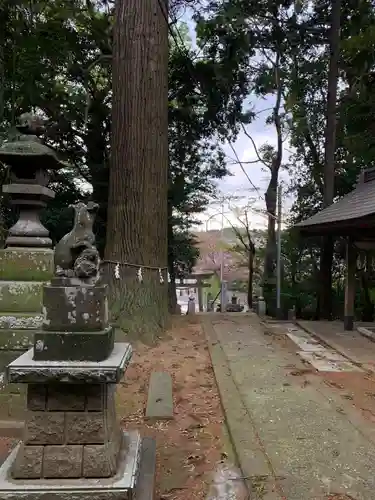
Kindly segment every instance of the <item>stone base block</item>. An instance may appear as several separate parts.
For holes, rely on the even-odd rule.
[[[39,281],[0,281],[0,310],[12,313],[22,312],[29,313],[37,312],[41,313],[42,307],[43,287],[46,283]]]
[[[90,286],[86,285],[76,286],[63,286],[45,285],[43,293],[43,307],[44,313],[43,330],[54,331],[98,331],[105,330],[108,326],[108,310],[107,285]]]
[[[101,331],[91,332],[47,332],[39,331],[35,333],[34,340],[34,360],[57,361],[69,360],[72,361],[102,361],[108,358],[114,347],[114,330],[111,326],[106,329]]]
[[[17,281],[47,281],[53,276],[54,266],[54,253],[52,249],[20,248],[9,248],[0,250],[0,275],[2,280]]]
[[[21,445],[17,446],[11,453],[0,469],[0,499],[5,500],[44,500],[48,499],[59,500],[145,500],[154,500],[153,489],[142,483],[147,482],[149,486],[153,484],[155,465],[155,447],[150,446],[144,447],[138,432],[124,433],[118,462],[116,475],[107,479],[67,479],[17,480],[11,478],[11,470]],[[100,454],[95,454],[96,460],[101,460]]]

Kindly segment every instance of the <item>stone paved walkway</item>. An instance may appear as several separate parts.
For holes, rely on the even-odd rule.
[[[235,446],[241,467],[251,489],[251,499],[274,500],[371,500],[375,498],[375,445],[371,437],[371,431],[357,414],[353,419],[338,406],[334,396],[328,397],[316,388],[313,383],[302,384],[291,377],[291,369],[306,369],[297,355],[276,344],[265,334],[257,316],[249,314],[244,316],[214,315],[202,318],[209,341],[210,351],[230,433]]]

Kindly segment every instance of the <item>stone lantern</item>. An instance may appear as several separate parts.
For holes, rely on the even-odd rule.
[[[28,349],[33,342],[34,331],[42,325],[42,291],[44,283],[50,279],[53,273],[53,256],[52,243],[48,231],[42,224],[39,217],[41,211],[46,205],[47,201],[56,195],[48,186],[52,173],[65,166],[57,157],[53,150],[42,143],[38,136],[42,129],[40,122],[29,115],[22,115],[15,132],[0,147],[0,163],[9,168],[9,182],[1,188],[18,212],[18,220],[9,230],[5,243],[6,248],[0,251],[0,369],[2,357],[7,361],[17,355],[17,351]],[[0,420],[9,417],[13,419],[21,417],[23,413],[24,399],[21,394],[7,393],[3,389],[0,393]]]
[[[48,231],[42,224],[39,217],[40,211],[45,206],[47,201],[55,196],[54,192],[47,187],[53,171],[61,168],[65,165],[58,159],[55,152],[50,148],[42,143],[32,127],[32,123],[18,125],[17,129],[20,133],[2,144],[0,148],[0,162],[9,167],[10,175],[10,183],[3,186],[3,192],[10,197],[11,203],[19,210],[19,220],[10,228],[6,242],[6,247],[29,248],[50,248],[52,244]]]

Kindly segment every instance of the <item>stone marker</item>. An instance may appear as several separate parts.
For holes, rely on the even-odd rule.
[[[148,398],[145,417],[147,419],[173,419],[173,407],[172,384],[171,376],[166,372],[152,372],[150,379],[148,394]]]
[[[27,385],[27,411],[23,440],[11,453],[0,469],[0,499],[5,500],[40,500],[50,498],[56,500],[135,500],[153,500],[153,489],[141,483],[151,484],[155,461],[155,448],[144,446],[138,432],[123,432],[116,417],[115,396],[116,385],[122,378],[131,359],[132,349],[129,343],[114,343],[113,331],[108,322],[107,287],[99,284],[99,258],[92,232],[96,204],[79,204],[74,206],[76,215],[73,231],[56,246],[55,261],[55,276],[43,291],[43,327],[35,336],[34,347],[9,364],[7,368],[7,382]],[[139,470],[146,470],[144,479]]]
[[[190,315],[195,314],[196,312],[196,308],[195,299],[192,295],[188,300],[187,310],[187,314]]]
[[[258,300],[257,303],[257,313],[260,317],[264,317],[266,314],[266,304],[265,300],[263,296],[263,288],[260,287]]]
[[[42,321],[42,295],[43,285],[53,276],[53,252],[51,248],[52,243],[48,231],[41,223],[39,215],[48,200],[54,197],[55,193],[47,187],[50,180],[50,173],[64,167],[53,150],[43,144],[35,134],[37,129],[41,131],[40,122],[36,128],[37,121],[31,116],[25,114],[20,117],[18,127],[0,147],[0,162],[9,167],[10,183],[2,186],[2,190],[19,213],[18,221],[10,228],[6,240],[6,248],[0,251],[0,357],[7,359],[9,354],[14,358],[32,345],[35,329],[40,328]],[[23,418],[24,399],[20,393],[16,394],[6,389],[0,392],[0,417]],[[0,359],[0,370],[5,369]]]
[[[207,294],[206,301],[207,299],[206,311],[208,312],[212,312],[214,310],[213,297],[211,292],[208,292]]]
[[[288,310],[288,320],[294,321],[295,319],[296,321],[296,310],[294,305],[292,308]]]

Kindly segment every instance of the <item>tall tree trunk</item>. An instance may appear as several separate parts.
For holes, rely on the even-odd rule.
[[[340,26],[341,0],[332,0],[331,21],[329,40],[330,53],[328,79],[327,105],[325,145],[324,186],[324,208],[333,203],[334,191],[335,161],[336,131],[336,108],[339,58],[340,44]],[[321,278],[320,303],[320,311],[321,317],[328,319],[332,319],[332,273],[333,251],[333,239],[329,234],[323,238],[321,250],[320,271]]]
[[[274,72],[276,92],[276,101],[273,110],[273,121],[275,126],[277,138],[277,144],[275,154],[269,167],[271,175],[268,187],[265,195],[266,207],[268,214],[267,238],[266,245],[264,265],[264,278],[263,295],[266,302],[268,315],[276,315],[276,277],[275,273],[276,267],[277,249],[275,225],[276,221],[277,194],[279,171],[281,167],[283,154],[283,148],[282,125],[280,114],[281,104],[284,85],[281,77],[280,64],[282,51],[278,50],[273,70]]]
[[[167,241],[168,105],[168,38],[167,7],[162,13],[161,6],[166,6],[165,0],[160,3],[156,0],[116,0],[113,34],[113,87],[112,120],[112,148],[109,178],[108,219],[105,259],[121,263],[119,280],[114,277],[112,264],[106,266],[113,271],[107,273],[110,285],[112,304],[120,326],[126,330],[145,332],[158,330],[165,327],[168,314]],[[137,280],[138,266],[151,266],[155,269],[142,268],[143,282]],[[164,282],[160,284],[159,267],[163,269]],[[129,262],[133,267],[125,265]]]
[[[276,216],[277,195],[278,175],[278,168],[271,171],[271,176],[267,190],[265,194],[266,208],[268,214],[267,236],[264,261],[263,284],[263,293],[266,303],[268,315],[276,315],[276,276],[275,272],[276,268],[276,259],[277,255],[276,236],[275,226]]]

